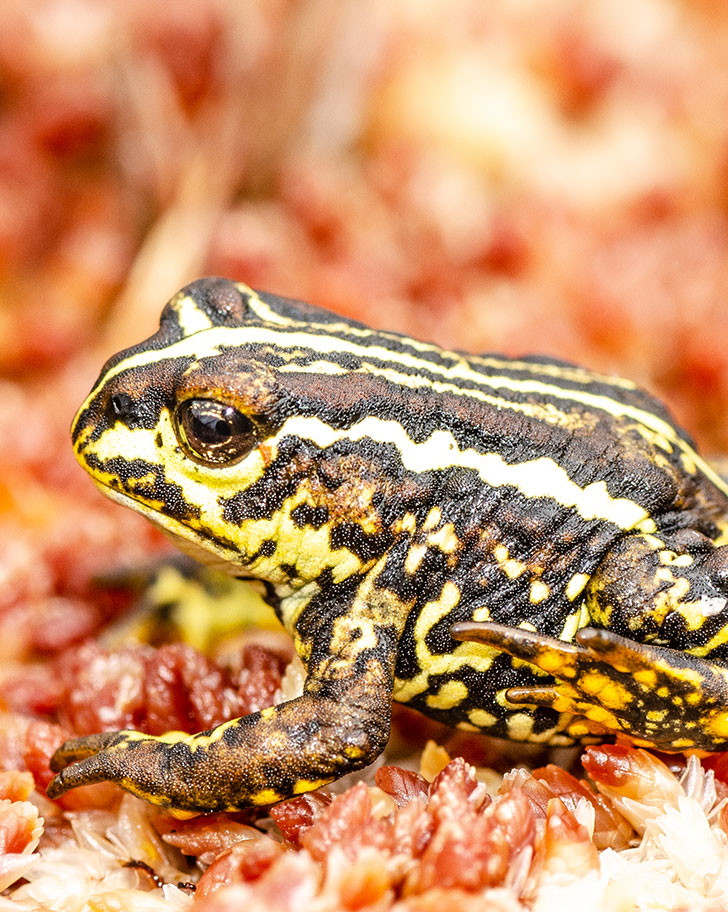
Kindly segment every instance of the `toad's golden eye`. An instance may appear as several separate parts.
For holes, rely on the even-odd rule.
[[[233,406],[215,400],[203,399],[190,399],[181,403],[176,411],[175,422],[177,437],[183,449],[192,459],[205,465],[228,465],[239,461],[255,446],[257,439],[253,422]]]

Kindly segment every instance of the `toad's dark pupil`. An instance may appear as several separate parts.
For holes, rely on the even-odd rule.
[[[192,430],[195,436],[200,440],[209,444],[219,443],[229,439],[232,434],[232,428],[229,422],[214,415],[202,413],[192,416]]]

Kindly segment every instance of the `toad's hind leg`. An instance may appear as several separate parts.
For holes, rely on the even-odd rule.
[[[620,539],[606,555],[585,589],[585,604],[592,623],[635,641],[656,643],[705,657],[720,658],[728,657],[728,545],[717,547],[707,537],[688,529],[664,534],[631,534]]]
[[[715,751],[728,749],[728,669],[722,665],[664,647],[636,643],[611,632],[593,628],[580,629],[573,644],[527,630],[480,622],[465,622],[454,625],[451,631],[454,638],[490,646],[537,667],[553,678],[552,682],[539,686],[510,688],[505,694],[510,703],[546,706],[575,717],[564,731],[579,741],[593,734],[625,734],[640,744],[670,751],[694,748]]]
[[[667,750],[699,749],[728,750],[728,669],[724,658],[728,639],[728,546],[715,547],[704,536],[675,533],[670,542],[652,535],[626,535],[606,557],[590,581],[584,596],[594,626],[577,631],[574,642],[566,642],[523,629],[471,622],[454,625],[452,635],[457,639],[480,642],[533,665],[553,678],[542,685],[512,688],[506,694],[510,702],[546,706],[575,717],[564,731],[577,739],[595,733],[624,733],[639,743]]]

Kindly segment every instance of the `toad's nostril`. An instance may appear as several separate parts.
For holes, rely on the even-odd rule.
[[[108,415],[111,421],[124,420],[132,416],[134,404],[132,398],[127,394],[122,392],[114,394],[110,397],[108,405]]]

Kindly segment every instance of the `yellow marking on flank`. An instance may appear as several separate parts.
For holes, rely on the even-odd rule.
[[[565,620],[564,625],[559,635],[559,639],[569,642],[573,642],[576,632],[589,624],[590,618],[586,605],[582,604],[577,610],[569,614]]]
[[[566,598],[570,601],[573,601],[581,595],[590,578],[590,574],[578,573],[572,576],[567,585],[565,591]]]
[[[426,698],[427,706],[433,709],[444,710],[448,710],[462,703],[468,697],[468,689],[464,682],[457,680],[452,680],[444,683],[440,688],[436,694],[429,694]]]
[[[427,546],[423,544],[415,544],[410,547],[405,558],[404,567],[406,574],[413,575],[417,571],[427,551]]]
[[[454,583],[449,581],[444,584],[439,599],[427,603],[422,609],[417,619],[413,634],[417,663],[420,670],[416,675],[408,679],[395,678],[394,687],[394,699],[400,702],[407,702],[428,690],[431,676],[455,672],[464,667],[483,673],[489,669],[497,652],[481,644],[466,642],[460,643],[448,654],[431,654],[426,644],[426,635],[438,621],[450,614],[460,598],[460,591]]]
[[[427,542],[431,547],[435,547],[445,554],[453,554],[460,546],[460,540],[455,530],[453,523],[447,523],[435,532],[431,532],[427,537]]]
[[[507,727],[509,737],[516,741],[525,741],[530,739],[533,733],[533,728],[534,720],[532,716],[525,713],[515,713],[507,718]]]
[[[440,508],[434,505],[430,510],[422,525],[422,531],[426,532],[430,532],[437,528],[442,518],[442,513]]]
[[[494,699],[495,703],[503,708],[508,710],[512,710],[514,706],[517,706],[521,704],[513,704],[509,702],[506,696],[506,689],[501,689],[496,692]]]
[[[537,604],[548,598],[550,591],[549,586],[539,580],[534,580],[530,586],[529,599],[532,604]]]
[[[523,562],[513,558],[504,562],[501,566],[501,568],[507,577],[512,580],[517,578],[525,572],[527,568]]]
[[[437,600],[426,603],[421,610],[415,625],[415,636],[418,644],[423,644],[428,633],[440,620],[450,614],[459,601],[460,597],[460,590],[454,582],[448,580],[442,587],[440,596]]]
[[[468,717],[471,723],[479,729],[486,729],[495,725],[498,720],[496,716],[483,709],[473,709],[468,713]]]

